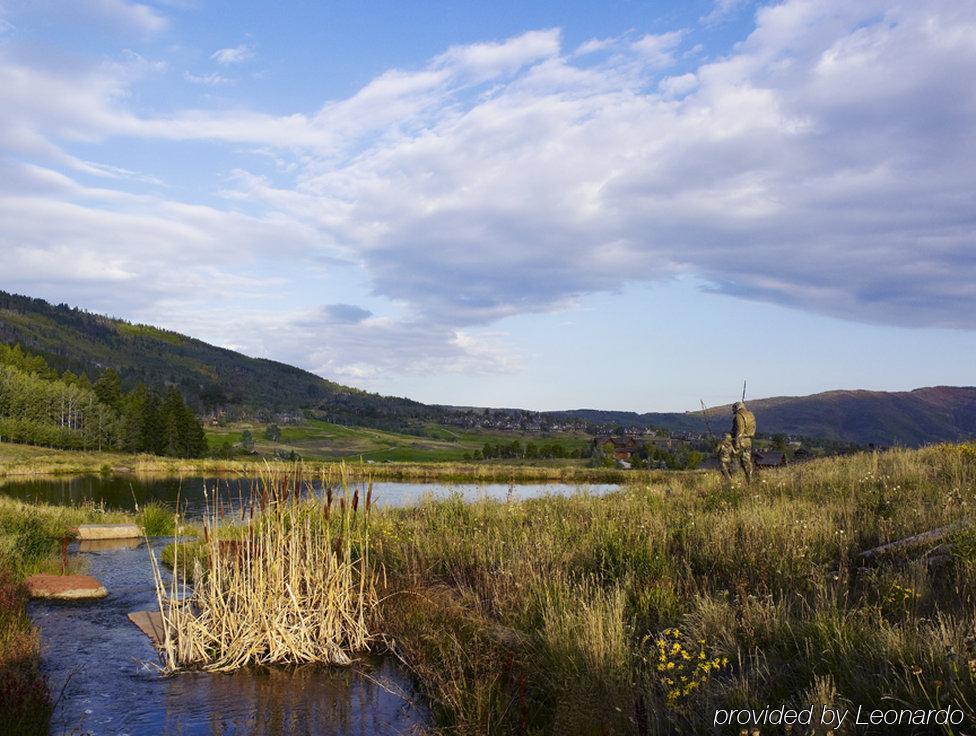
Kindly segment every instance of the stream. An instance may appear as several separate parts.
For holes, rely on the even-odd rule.
[[[233,734],[264,736],[326,736],[335,735],[380,736],[407,733],[430,718],[409,678],[390,658],[371,657],[348,668],[302,667],[287,669],[252,669],[229,674],[188,673],[163,678],[155,666],[158,660],[148,638],[126,618],[129,612],[157,608],[147,548],[140,540],[121,540],[112,544],[100,543],[100,551],[79,553],[88,560],[88,571],[105,585],[110,595],[101,601],[78,603],[33,601],[28,612],[41,631],[43,667],[54,699],[58,700],[50,733],[101,736],[229,736]],[[153,540],[157,555],[170,538]]]

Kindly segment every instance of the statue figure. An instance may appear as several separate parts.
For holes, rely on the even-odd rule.
[[[751,451],[752,447],[752,441],[756,433],[756,419],[752,412],[747,409],[744,403],[740,401],[733,404],[733,421],[731,435],[732,435],[733,453],[737,458],[746,476],[747,483],[751,483],[753,472],[753,464]]]
[[[731,482],[732,477],[734,449],[732,435],[727,433],[716,449],[722,475],[727,482]]]

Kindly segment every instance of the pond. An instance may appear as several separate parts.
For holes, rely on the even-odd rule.
[[[231,674],[190,673],[169,677],[159,675],[155,653],[147,637],[128,620],[127,613],[157,608],[147,548],[141,539],[80,547],[73,543],[71,552],[84,558],[88,571],[110,591],[107,599],[88,603],[32,602],[28,611],[41,633],[43,666],[57,704],[51,733],[99,736],[147,736],[151,735],[209,736],[243,734],[266,736],[353,734],[364,736],[410,733],[430,723],[430,715],[410,678],[389,658],[369,657],[348,668],[309,667],[271,670],[252,669]],[[212,490],[214,481],[201,478],[148,478],[141,476],[85,476],[73,478],[19,480],[0,483],[0,493],[26,501],[66,504],[96,503],[111,509],[131,510],[154,500],[174,508],[178,503],[188,517],[198,517],[205,510],[204,487]],[[383,506],[411,505],[429,495],[437,497],[459,494],[468,501],[481,498],[520,499],[550,494],[607,493],[615,485],[427,483],[375,482],[374,495]],[[256,486],[252,479],[220,479],[221,496],[246,501]],[[153,539],[151,543],[157,553],[170,539]]]
[[[245,478],[205,479],[201,477],[186,477],[106,476],[91,475],[78,477],[0,481],[0,493],[24,501],[71,505],[94,503],[113,510],[132,510],[153,501],[175,508],[178,504],[188,518],[200,517],[205,510],[204,487],[211,492],[218,483],[221,497],[235,504],[240,498],[247,502],[256,486],[256,480]],[[523,499],[549,494],[570,495],[579,492],[602,494],[618,488],[611,484],[576,485],[560,483],[484,483],[396,482],[377,481],[373,483],[374,497],[381,506],[404,506],[416,503],[428,495],[441,498],[459,492],[467,501],[482,498],[509,499]]]
[[[382,736],[400,734],[429,721],[429,716],[409,678],[390,659],[368,658],[348,668],[305,667],[288,669],[240,671],[232,674],[187,673],[163,678],[156,668],[157,659],[148,638],[126,618],[129,612],[156,608],[147,548],[137,540],[104,547],[100,552],[84,553],[90,572],[109,589],[109,598],[87,603],[32,602],[28,610],[41,632],[43,666],[54,698],[58,699],[51,734],[90,734],[94,736],[177,736],[226,736],[244,734],[261,736],[338,735]],[[152,543],[157,553],[168,540],[156,539]]]

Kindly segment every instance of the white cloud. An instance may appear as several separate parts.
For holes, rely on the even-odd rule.
[[[72,0],[72,2],[61,2],[57,0],[32,0],[27,5],[31,10],[46,12],[49,16],[76,26],[80,24],[89,25],[93,24],[125,32],[135,31],[142,34],[152,35],[163,31],[169,27],[169,20],[155,8],[149,5],[128,0]]]
[[[685,31],[674,31],[661,34],[647,34],[633,43],[631,47],[642,56],[650,69],[663,69],[675,64],[674,53],[685,35]]]
[[[610,38],[608,39],[591,39],[581,44],[577,48],[574,53],[575,56],[581,56],[602,51],[611,48],[617,43],[616,39]]]
[[[714,0],[713,6],[710,12],[700,18],[700,22],[707,26],[716,25],[728,19],[743,8],[750,4],[750,0]]]
[[[667,77],[661,80],[658,86],[664,96],[671,98],[683,96],[693,90],[698,86],[698,78],[692,73],[686,73],[681,75]]]
[[[183,75],[184,80],[193,84],[213,87],[231,84],[232,80],[216,72],[200,75],[196,75],[186,70]]]
[[[117,281],[149,284],[138,296],[148,304],[176,284],[260,290],[258,273],[279,274],[262,244],[273,242],[299,262],[335,258],[359,265],[378,296],[403,306],[406,317],[393,320],[348,303],[312,313],[280,315],[254,346],[339,375],[377,376],[403,362],[417,370],[507,368],[505,350],[479,332],[500,317],[557,309],[588,293],[619,290],[624,284],[694,273],[720,291],[856,320],[976,328],[976,267],[971,192],[976,190],[976,88],[976,14],[970,4],[788,1],[758,10],[755,30],[726,57],[701,63],[675,59],[690,31],[598,42],[605,55],[562,49],[558,30],[537,31],[500,42],[450,48],[417,70],[389,69],[346,99],[328,101],[314,114],[277,115],[245,110],[172,110],[151,116],[134,112],[127,93],[153,71],[149,62],[132,60],[85,70],[51,70],[0,57],[0,147],[45,165],[7,173],[19,186],[0,191],[5,252],[17,252],[10,280],[24,284],[50,275],[69,284],[72,265],[84,276],[99,259]],[[219,185],[227,210],[80,186],[53,168],[98,174],[110,182],[128,175],[70,152],[74,141],[95,143],[117,137],[244,144],[274,157],[274,177],[241,165]],[[310,334],[330,349],[303,356]],[[247,334],[227,335],[228,343],[246,344]],[[226,265],[245,261],[251,271]]]
[[[487,78],[514,72],[528,64],[557,55],[560,51],[560,33],[558,29],[525,33],[502,42],[490,43],[479,43],[451,48],[445,53],[434,60],[434,66],[443,66],[455,72],[470,75],[476,78]]]
[[[229,65],[242,63],[254,57],[254,52],[252,48],[245,44],[234,47],[219,49],[212,54],[211,58],[221,65]]]

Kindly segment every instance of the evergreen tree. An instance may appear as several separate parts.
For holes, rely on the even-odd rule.
[[[93,386],[94,392],[100,402],[117,410],[120,408],[122,400],[122,390],[120,377],[116,371],[111,368],[107,368],[101,374]]]
[[[158,395],[153,390],[148,390],[142,405],[140,428],[140,451],[158,455],[165,454],[167,447],[166,427],[164,423],[165,419],[162,412],[161,402]]]
[[[241,442],[241,446],[245,451],[250,452],[254,450],[254,441],[252,433],[248,430],[244,430],[242,434]]]

